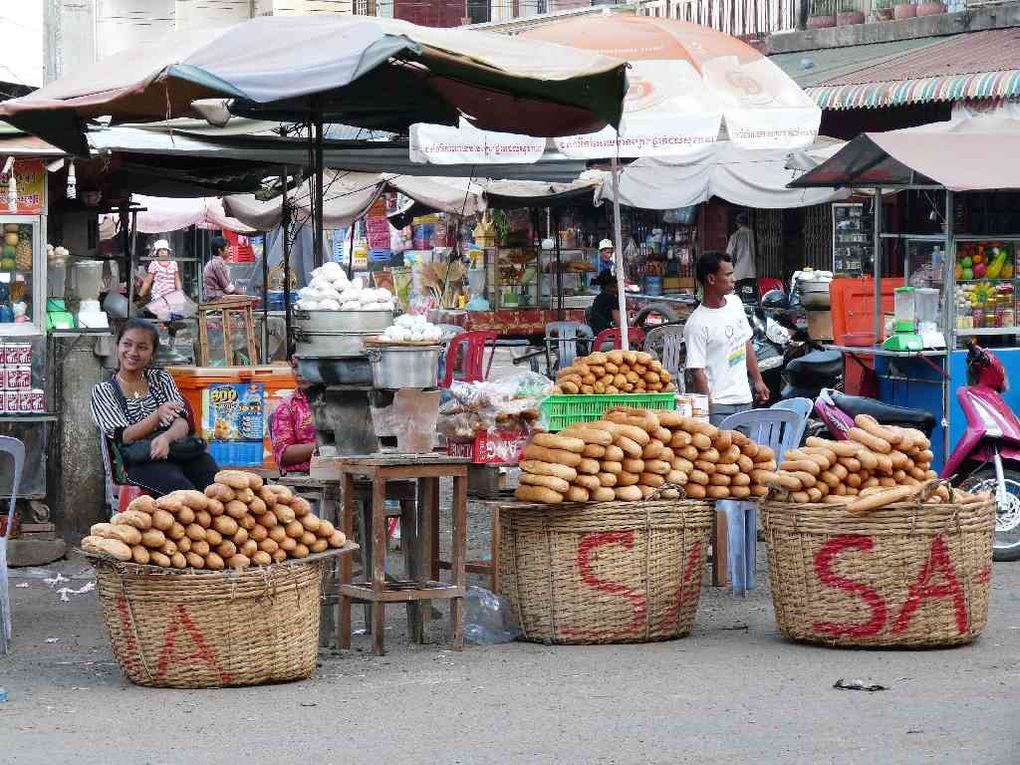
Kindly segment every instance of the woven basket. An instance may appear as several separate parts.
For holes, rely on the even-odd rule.
[[[184,688],[254,685],[307,678],[315,668],[318,648],[322,572],[327,559],[340,551],[332,551],[299,560],[239,571],[174,570],[113,561],[105,557],[86,555],[97,569],[97,584],[102,613],[115,657],[130,681],[145,686]]]
[[[895,504],[864,515],[852,515],[840,506],[765,502],[761,514],[767,545],[772,596],[779,631],[794,640],[836,646],[875,647],[937,647],[968,643],[981,633],[987,620],[995,513],[993,503],[962,505]]]
[[[712,513],[707,503],[683,500],[557,505],[510,504],[501,509],[501,593],[508,598],[525,640],[557,644],[594,644],[656,641],[686,636],[692,628],[697,610]]]

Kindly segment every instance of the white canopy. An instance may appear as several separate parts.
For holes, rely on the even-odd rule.
[[[194,226],[201,229],[216,230],[229,230],[239,233],[253,233],[257,229],[227,215],[221,200],[215,197],[199,198],[169,198],[138,195],[132,195],[132,205],[146,208],[137,214],[137,229],[140,233],[151,234],[165,233],[184,229]]]
[[[792,152],[788,150],[745,150],[728,141],[717,142],[695,155],[669,158],[642,158],[621,169],[619,181],[620,204],[647,209],[671,209],[695,205],[716,196],[737,205],[761,209],[805,207],[845,198],[849,192],[830,188],[808,189],[788,189],[787,185],[837,152],[845,143],[833,139],[819,138],[811,148]],[[599,171],[604,183],[596,193],[597,201],[614,199],[610,171]]]
[[[325,227],[342,228],[365,215],[373,203],[387,187],[435,210],[468,216],[483,210],[485,206],[482,187],[470,179],[461,178],[417,177],[388,174],[364,173],[327,170],[324,175],[324,193],[323,220]],[[224,206],[228,213],[248,225],[261,230],[267,230],[280,224],[282,215],[280,197],[266,202],[258,200],[251,194],[225,196]],[[288,200],[297,221],[310,217],[310,180],[288,192]]]

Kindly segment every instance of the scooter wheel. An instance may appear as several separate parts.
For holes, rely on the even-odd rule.
[[[998,561],[1020,561],[1020,471],[1004,468],[1004,478],[1009,498],[1004,508],[997,508],[993,552],[993,560]],[[968,491],[990,491],[994,496],[997,491],[997,483],[994,468],[988,467],[977,471],[961,482],[959,488]]]

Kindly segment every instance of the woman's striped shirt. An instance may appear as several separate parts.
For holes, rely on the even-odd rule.
[[[126,414],[122,407],[112,380],[98,384],[92,389],[91,410],[93,418],[99,428],[108,436],[120,443],[124,429],[151,415],[162,403],[173,402],[184,404],[183,398],[172,376],[163,369],[146,369],[145,374],[149,390],[148,396],[140,398],[126,397],[127,409]]]

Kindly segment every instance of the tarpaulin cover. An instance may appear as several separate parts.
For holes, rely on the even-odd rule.
[[[831,189],[791,189],[786,186],[806,170],[817,165],[835,153],[844,143],[830,139],[820,139],[811,149],[795,152],[782,150],[754,151],[741,149],[729,142],[719,142],[698,154],[687,158],[663,159],[649,158],[637,160],[619,171],[620,204],[647,209],[673,209],[694,205],[716,197],[737,205],[761,209],[805,207],[844,198],[848,192]],[[603,180],[598,199],[611,200],[613,195],[609,172],[601,172]]]
[[[952,191],[1002,190],[1020,188],[1020,120],[996,115],[988,115],[936,123],[900,130],[860,135],[829,159],[791,184],[793,188],[852,186],[892,187],[906,185],[940,185]]]
[[[83,121],[108,116],[116,123],[158,121],[183,116],[201,116],[214,121],[233,116],[300,121],[314,115],[324,120],[371,128],[403,130],[416,121],[456,125],[461,116],[469,116],[480,128],[538,135],[562,135],[593,131],[618,123],[627,84],[624,63],[591,52],[471,30],[427,28],[392,19],[317,15],[258,17],[232,26],[175,32],[86,66],[22,98],[0,102],[0,117],[31,133],[83,157],[86,153]]]

